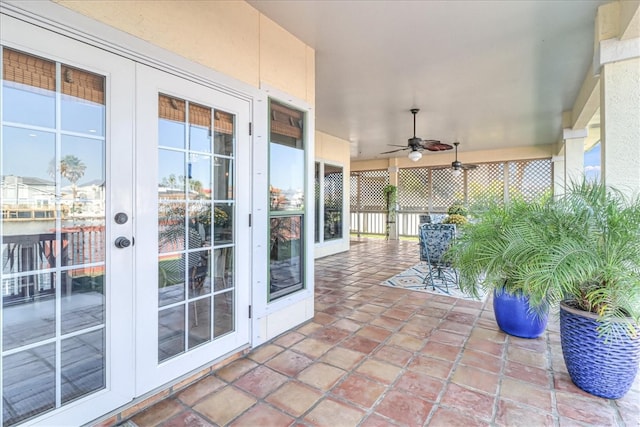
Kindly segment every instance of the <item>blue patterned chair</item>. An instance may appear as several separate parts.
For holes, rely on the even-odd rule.
[[[455,237],[456,233],[456,226],[452,224],[430,223],[420,224],[419,230],[420,252],[420,260],[426,262],[428,270],[423,281],[425,288],[431,284],[433,291],[437,287],[441,290],[447,293],[449,285],[457,286],[458,282],[458,276],[456,270],[452,268],[450,264],[443,259],[444,254]]]

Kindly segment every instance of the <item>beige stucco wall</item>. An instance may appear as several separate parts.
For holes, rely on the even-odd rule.
[[[122,1],[104,0],[100,1],[54,0],[59,4],[166,49],[227,75],[256,87],[265,83],[304,101],[313,106],[315,102],[315,52],[309,47],[252,7],[244,1],[218,1],[166,0],[161,2],[153,1]]]

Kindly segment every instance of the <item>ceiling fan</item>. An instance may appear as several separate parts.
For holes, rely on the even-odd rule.
[[[437,140],[423,140],[416,136],[416,115],[420,110],[416,108],[414,108],[409,111],[413,114],[413,124],[414,128],[413,137],[408,139],[408,146],[403,146],[399,145],[389,144],[390,146],[403,147],[399,149],[388,151],[379,154],[386,154],[406,150],[410,150],[408,157],[413,161],[419,160],[422,156],[421,150],[436,151],[445,151],[453,148],[451,145],[443,143]]]
[[[458,160],[457,154],[459,142],[454,142],[453,144],[455,147],[455,160],[451,164],[452,174],[455,176],[460,176],[463,170],[471,170],[477,168],[477,165],[473,164],[464,164]]]

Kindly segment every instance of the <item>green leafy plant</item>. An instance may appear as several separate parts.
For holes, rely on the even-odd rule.
[[[514,278],[536,302],[543,298],[555,303],[564,300],[571,300],[570,305],[581,310],[598,314],[599,332],[608,337],[621,329],[615,325],[623,325],[629,336],[637,336],[640,319],[640,199],[626,197],[619,191],[599,183],[586,181],[572,185],[566,195],[550,203],[541,219],[521,222],[508,233],[507,238],[514,242],[506,255],[508,259],[521,264],[515,271]]]
[[[505,204],[490,203],[483,200],[472,207],[472,213],[476,221],[466,225],[463,232],[449,249],[445,256],[459,272],[459,286],[462,291],[477,297],[481,294],[499,288],[503,288],[512,295],[523,291],[525,286],[517,272],[519,265],[507,254],[513,254],[512,248],[514,244],[510,231],[520,222],[525,221],[529,218],[538,217],[544,209],[547,201],[541,199],[528,203],[522,200],[515,200]],[[541,312],[546,311],[545,299],[543,295],[531,303],[533,309]]]

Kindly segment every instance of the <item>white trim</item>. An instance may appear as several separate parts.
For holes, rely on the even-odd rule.
[[[571,139],[586,138],[588,135],[588,131],[586,128],[582,129],[576,129],[566,128],[564,129],[563,130],[563,138],[564,140]]]
[[[597,45],[594,53],[593,64],[593,72],[594,76],[598,76],[603,65],[611,63],[640,57],[640,37],[632,38],[632,39],[620,40],[616,38],[603,40]]]
[[[314,188],[315,118],[313,108],[305,101],[284,92],[261,81],[260,87],[263,98],[257,102],[256,115],[260,109],[263,114],[254,116],[261,126],[256,126],[264,134],[256,133],[254,140],[254,159],[264,159],[262,163],[254,162],[253,176],[254,202],[259,200],[266,209],[261,212],[258,206],[254,210],[254,227],[252,231],[253,249],[253,293],[252,344],[258,345],[271,338],[263,335],[268,317],[300,302],[314,298],[314,247],[315,243],[313,218],[314,212]],[[269,202],[268,198],[269,172],[268,156],[269,152],[269,127],[268,118],[269,99],[286,104],[304,113],[306,118],[304,134],[305,162],[306,171],[304,220],[306,233],[303,247],[304,261],[304,280],[305,288],[268,303],[268,289],[269,283],[266,266],[269,262],[268,240]],[[255,225],[260,223],[266,225],[266,230]],[[297,325],[291,324],[289,330]],[[262,193],[257,189],[264,188]]]

